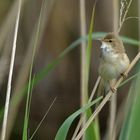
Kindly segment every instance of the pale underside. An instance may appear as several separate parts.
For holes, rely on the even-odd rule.
[[[129,60],[126,53],[117,53],[113,51],[112,47],[111,47],[105,43],[102,43],[101,50],[102,48],[102,53],[99,69],[99,73],[101,77],[102,77],[104,81],[109,81],[113,79],[117,79],[120,75],[120,74],[124,73],[127,68],[128,68],[129,64]]]
[[[111,87],[113,82],[123,73],[125,72],[129,65],[129,60],[127,54],[123,52],[124,53],[119,53],[115,52],[113,48],[109,45],[103,42],[102,41],[102,45],[101,47],[102,51],[101,60],[100,58],[99,75],[101,76],[101,80],[99,88],[99,92],[101,92],[98,94],[102,93],[106,94]]]

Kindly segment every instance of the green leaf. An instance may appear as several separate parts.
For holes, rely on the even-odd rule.
[[[38,43],[39,39],[39,35],[41,26],[41,22],[43,18],[43,12],[46,7],[46,3],[45,1],[47,0],[43,0],[42,3],[42,4],[39,17],[37,25],[37,30],[36,30],[34,42],[33,47],[33,51],[32,55],[31,53],[32,57],[30,68],[29,77],[29,81],[27,87],[27,92],[26,107],[25,111],[24,122],[23,131],[22,140],[27,140],[28,138],[28,128],[29,120],[30,108],[31,104],[32,92],[34,86],[32,85],[34,85],[35,77],[32,78],[32,71],[34,63],[34,61],[36,50]]]
[[[140,41],[130,38],[123,36],[121,36],[122,39],[124,43],[130,44],[131,45],[135,45],[139,47],[140,43]]]
[[[26,102],[26,106],[24,120],[24,124],[23,131],[22,140],[28,140],[28,129],[29,119],[30,109],[31,103],[32,93],[34,81],[32,84],[31,82],[31,78],[32,72],[30,71],[31,72],[29,76],[28,90]],[[34,78],[33,76],[33,82],[34,80],[35,76]]]
[[[87,104],[83,107],[81,108],[77,111],[68,117],[61,126],[58,131],[56,135],[55,140],[66,140],[66,137],[69,129],[73,121],[82,113],[83,113],[89,108],[93,105],[100,101],[102,98],[103,97],[100,97],[96,99],[92,102]]]
[[[119,140],[139,140],[140,138],[140,131],[139,133],[140,127],[140,89],[139,85],[140,81],[140,74],[139,72],[137,78],[135,82],[132,86],[129,94],[131,95],[128,95],[132,98],[129,99],[129,101],[127,105],[129,108],[127,112],[127,115],[125,121],[123,125],[123,128],[122,128]]]
[[[99,140],[100,139],[100,135],[99,126],[98,117],[94,120],[93,121],[89,126],[87,130],[85,132],[85,140]],[[87,119],[85,120],[88,120],[92,114],[92,112],[90,108],[86,111],[87,118],[86,116]]]
[[[120,36],[123,42],[129,44],[130,45],[134,45],[139,47],[140,43],[140,41],[137,40],[129,37],[124,36]],[[104,32],[95,32],[93,33],[92,34],[92,39],[96,39],[94,40],[101,38],[102,38],[108,33]],[[83,36],[83,40],[87,40],[87,38],[88,36],[84,37]]]
[[[92,15],[91,19],[89,32],[88,37],[88,44],[86,50],[86,72],[85,70],[86,74],[86,81],[85,83],[87,84],[85,84],[87,91],[85,94],[85,97],[88,102],[88,84],[89,80],[90,66],[91,57],[92,47],[92,34],[94,26],[94,18],[95,12],[96,2],[95,5],[93,7]],[[100,138],[99,128],[98,119],[95,119],[90,125],[88,128],[85,132],[84,139],[87,140],[99,140]],[[86,114],[86,120],[88,120],[92,114],[92,110],[90,108],[86,111],[85,116]]]
[[[94,5],[91,19],[89,32],[88,37],[88,45],[86,49],[86,56],[87,70],[87,82],[89,78],[89,74],[90,62],[91,56],[92,42],[92,35],[94,24],[94,17],[95,11],[95,7]]]

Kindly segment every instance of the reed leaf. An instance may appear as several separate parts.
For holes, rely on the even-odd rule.
[[[66,140],[67,134],[70,127],[73,121],[82,113],[83,113],[92,106],[98,102],[103,98],[101,97],[100,97],[96,99],[90,103],[87,104],[75,112],[66,119],[59,129],[55,137],[55,140]]]

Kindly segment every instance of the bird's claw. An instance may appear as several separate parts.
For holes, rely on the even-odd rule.
[[[113,87],[110,88],[113,93],[116,93],[117,91],[117,89]]]
[[[123,79],[127,78],[128,74],[127,76],[127,73],[121,73],[121,75],[123,78]]]

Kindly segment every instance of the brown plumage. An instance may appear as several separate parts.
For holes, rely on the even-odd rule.
[[[100,59],[99,72],[100,77],[101,75],[102,81],[102,86],[103,84],[105,89],[106,87],[107,91],[111,86],[111,84],[110,84],[112,80],[116,80],[121,74],[125,72],[129,65],[129,59],[125,51],[122,40],[121,40],[117,34],[113,33],[109,33],[100,41],[102,41],[101,50],[101,54],[102,54]]]

